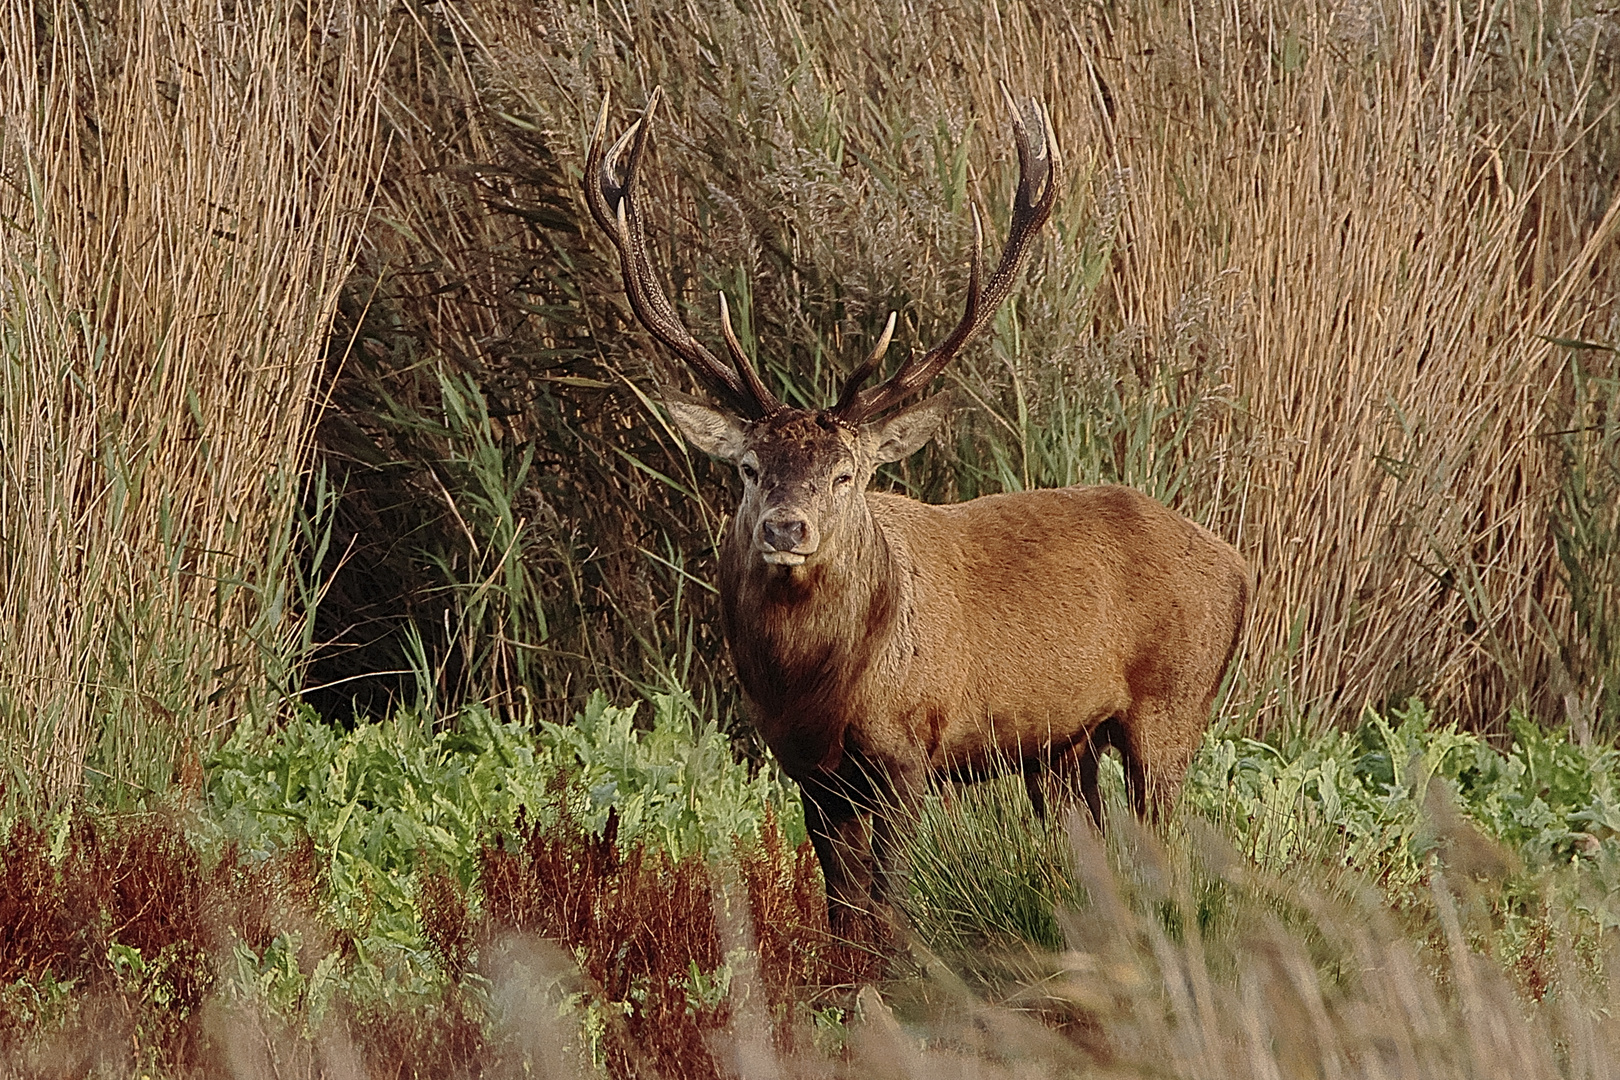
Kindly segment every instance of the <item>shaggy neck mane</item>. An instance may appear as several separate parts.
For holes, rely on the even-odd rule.
[[[902,604],[900,577],[891,548],[869,512],[840,541],[836,556],[793,573],[765,564],[750,551],[751,537],[733,525],[721,563],[720,581],[724,628],[739,678],[755,706],[757,724],[790,775],[837,767],[851,695],[858,692],[867,668],[880,661],[900,616]]]

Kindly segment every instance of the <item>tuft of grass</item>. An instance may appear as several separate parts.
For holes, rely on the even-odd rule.
[[[1021,779],[1014,775],[972,785],[941,785],[924,803],[910,847],[909,895],[905,908],[918,933],[933,948],[964,956],[979,948],[997,949],[1026,943],[1045,949],[1058,949],[1064,941],[1058,913],[1076,906],[1082,897],[1067,857],[1068,840],[1057,819],[1037,820]]]

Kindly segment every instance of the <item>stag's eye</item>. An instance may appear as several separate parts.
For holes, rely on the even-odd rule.
[[[750,483],[758,481],[758,473],[755,467],[745,463],[740,465],[740,471],[744,479]]]
[[[837,476],[834,481],[835,487],[843,487],[853,482],[853,475],[850,473],[844,473]]]

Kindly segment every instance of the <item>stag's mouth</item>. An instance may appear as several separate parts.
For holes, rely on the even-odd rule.
[[[762,557],[764,562],[771,565],[790,566],[798,566],[804,564],[807,558],[807,554],[793,551],[772,549],[764,551]]]

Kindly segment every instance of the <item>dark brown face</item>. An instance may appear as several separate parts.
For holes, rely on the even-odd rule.
[[[859,434],[839,425],[824,413],[785,410],[747,426],[746,447],[736,463],[744,485],[737,527],[751,527],[752,549],[767,565],[800,566],[827,549],[835,549],[851,513],[866,513],[861,495],[873,469],[869,454],[862,455]]]
[[[834,557],[856,528],[864,528],[869,516],[863,493],[877,465],[906,457],[925,443],[944,417],[949,402],[944,393],[887,418],[852,429],[835,421],[827,412],[782,408],[760,420],[746,421],[688,399],[670,399],[664,403],[686,439],[704,452],[737,466],[744,485],[734,527],[749,538],[749,557],[769,566],[798,567]]]

